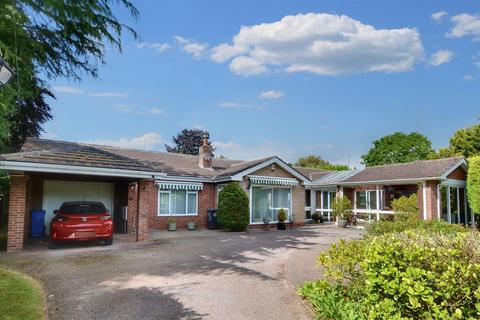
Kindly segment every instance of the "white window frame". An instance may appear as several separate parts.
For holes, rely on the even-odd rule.
[[[250,201],[250,224],[254,225],[257,224],[264,224],[263,220],[259,222],[254,222],[253,219],[253,188],[255,187],[260,188],[271,189],[270,190],[272,197],[272,202],[270,207],[269,208],[273,217],[273,211],[283,209],[279,208],[273,207],[273,189],[287,189],[290,191],[289,196],[289,208],[282,208],[287,211],[287,218],[285,222],[288,223],[290,222],[290,218],[293,213],[293,188],[291,187],[278,186],[260,185],[255,184],[250,186],[249,194],[250,196],[249,203]],[[269,222],[272,223],[277,223],[278,221],[277,220],[273,220]]]
[[[215,202],[216,206],[218,206],[219,194],[221,190],[222,189],[228,185],[228,183],[220,183],[222,184],[217,184],[216,187],[216,198]]]
[[[161,188],[158,192],[157,201],[157,216],[162,217],[174,216],[178,217],[189,216],[197,216],[198,214],[198,191],[196,190],[172,190],[175,191],[185,191],[186,195],[185,200],[185,205],[186,213],[184,214],[177,214],[179,213],[173,214],[172,211],[172,191],[171,189],[167,190],[162,190]],[[160,200],[162,192],[164,194],[168,194],[168,201],[169,213],[161,213],[160,210]],[[195,194],[195,212],[193,213],[188,213],[188,195],[190,194]]]

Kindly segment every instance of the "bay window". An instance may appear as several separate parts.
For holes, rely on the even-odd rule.
[[[193,215],[197,215],[198,191],[181,190],[159,190],[158,199],[158,209],[157,216],[170,216]]]
[[[277,221],[277,216],[280,209],[284,209],[287,214],[287,220],[290,216],[291,200],[291,188],[281,188],[263,187],[251,186],[252,201],[251,212],[251,223],[262,223],[265,218],[269,218],[271,222]]]

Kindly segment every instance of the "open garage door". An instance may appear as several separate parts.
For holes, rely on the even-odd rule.
[[[113,214],[114,185],[111,183],[83,182],[73,181],[48,181],[44,181],[43,198],[43,208],[46,212],[45,220],[46,232],[49,235],[49,225],[54,216],[53,211],[59,208],[62,203],[66,201],[98,201],[103,203],[113,217]]]

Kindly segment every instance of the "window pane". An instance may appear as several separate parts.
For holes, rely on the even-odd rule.
[[[377,207],[376,191],[369,191],[369,209],[376,209]]]
[[[195,214],[197,213],[196,204],[197,194],[195,193],[188,193],[188,202],[187,213],[191,214]]]
[[[329,196],[329,192],[324,191],[323,193],[322,191],[323,205],[322,209],[329,209],[328,202]]]
[[[356,205],[358,209],[367,209],[367,203],[366,192],[364,191],[357,191],[356,194],[356,200],[357,204]]]
[[[278,213],[281,207],[285,210],[287,215],[287,219],[289,219],[290,203],[290,189],[273,188],[273,192],[273,215],[272,219],[275,221],[279,220],[278,219]]]
[[[336,198],[336,192],[331,192],[329,193],[330,197],[330,205],[328,209],[331,209],[331,207]]]
[[[186,191],[184,190],[173,190],[171,191],[172,203],[172,214],[180,215],[181,214],[185,214],[186,212]]]
[[[159,206],[160,214],[169,214],[169,194],[164,192],[161,192],[160,195],[160,204]]]
[[[441,204],[441,217],[443,220],[448,222],[448,216],[447,197],[447,187],[443,186],[442,186],[440,190]]]
[[[454,223],[459,223],[458,218],[458,205],[457,198],[458,200],[457,193],[457,188],[450,188],[450,196],[451,216],[451,222]]]
[[[271,205],[271,189],[267,188],[252,187],[252,222],[263,222],[263,218],[268,217],[272,218]]]

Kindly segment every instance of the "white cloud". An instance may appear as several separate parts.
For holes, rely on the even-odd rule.
[[[238,75],[258,75],[267,72],[267,68],[260,62],[252,58],[245,56],[234,57],[228,68],[234,73]]]
[[[175,36],[174,38],[177,43],[178,44],[179,44],[182,50],[183,51],[192,55],[195,59],[199,59],[203,58],[208,48],[208,44],[205,43],[201,43],[194,40],[185,38],[180,36]]]
[[[269,106],[265,104],[260,105],[256,105],[244,103],[234,102],[230,102],[226,101],[228,102],[221,102],[217,105],[219,105],[219,107],[229,109],[253,109],[262,110]]]
[[[256,145],[246,145],[240,144],[232,140],[225,142],[217,141],[211,142],[215,149],[215,154],[219,156],[222,155],[229,159],[244,160],[249,160],[272,156],[276,155],[286,161],[295,161],[298,157],[298,153],[291,148],[286,147],[284,143],[278,143],[271,141],[265,140]]]
[[[204,126],[200,124],[194,124],[192,127],[193,129],[202,130],[204,129]]]
[[[102,145],[124,148],[130,148],[146,150],[158,149],[161,145],[162,147],[165,142],[164,138],[160,134],[156,133],[147,133],[141,136],[130,138],[121,138],[117,140],[100,140],[86,141],[86,143]]]
[[[80,94],[84,93],[84,91],[80,89],[72,87],[66,86],[53,86],[53,90],[57,92],[71,94]]]
[[[411,70],[415,64],[423,58],[423,47],[421,42],[420,35],[416,29],[405,28],[399,29],[376,29],[372,26],[364,24],[347,16],[342,16],[327,14],[308,13],[291,16],[286,16],[279,21],[271,23],[264,23],[252,26],[242,26],[238,34],[234,36],[231,44],[221,44],[213,48],[210,58],[216,62],[223,62],[233,59],[230,63],[230,70],[236,74],[249,75],[255,75],[267,72],[270,67],[279,67],[288,72],[308,72],[324,75],[332,75],[367,72],[402,72]]]
[[[163,114],[165,113],[163,109],[157,108],[152,108],[146,111],[140,110],[135,106],[131,105],[121,104],[116,104],[111,107],[114,109],[123,112],[127,113],[144,114],[158,115]]]
[[[140,49],[146,48],[153,49],[155,52],[160,53],[172,48],[173,47],[169,44],[165,43],[154,43],[146,42],[142,42],[137,44],[137,48]]]
[[[451,61],[454,55],[452,51],[448,50],[439,50],[433,54],[430,59],[429,64],[433,66],[438,66],[440,65],[448,62]]]
[[[280,98],[284,96],[284,93],[280,91],[270,90],[268,91],[264,91],[260,93],[259,98],[264,99],[276,99]]]
[[[445,11],[438,11],[440,12],[436,12],[432,14],[431,13],[431,18],[436,21],[439,22],[446,16],[449,14]]]
[[[81,89],[67,86],[53,86],[53,90],[56,92],[68,94],[79,94],[91,96],[96,97],[108,97],[123,98],[127,97],[127,94],[122,93],[110,92],[88,92]]]
[[[463,80],[467,81],[471,81],[475,79],[476,78],[472,75],[467,74],[467,76],[466,74],[463,78]]]
[[[451,31],[446,35],[457,38],[467,36],[472,36],[476,41],[480,40],[480,15],[473,15],[465,13],[461,13],[463,14],[456,15],[451,18],[451,22],[455,25],[454,26]]]

